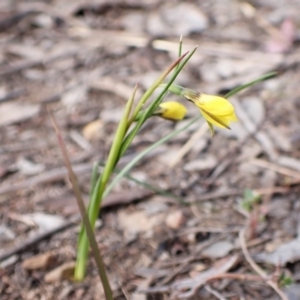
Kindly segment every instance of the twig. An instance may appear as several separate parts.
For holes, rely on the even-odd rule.
[[[71,51],[60,54],[49,56],[47,59],[43,60],[44,59],[30,60],[24,60],[15,64],[11,66],[2,68],[0,72],[0,77],[5,76],[11,75],[14,73],[16,73],[29,68],[35,67],[40,65],[44,65],[55,61],[67,58],[76,54],[76,51]]]
[[[227,299],[223,296],[216,290],[212,288],[211,287],[210,285],[206,284],[204,287],[207,291],[216,297],[217,299],[221,300],[225,300]]]
[[[141,290],[138,292],[144,293],[171,292],[171,298],[182,299],[193,297],[202,286],[206,284],[209,279],[219,274],[223,274],[229,270],[236,264],[238,260],[238,255],[233,256],[229,257],[223,259],[218,262],[218,266],[215,266],[208,270],[201,272],[196,276],[192,278],[183,278],[176,281],[170,285],[157,287],[152,287],[146,290]]]
[[[234,279],[242,281],[260,281],[263,279],[259,276],[247,274],[229,273],[224,273],[222,274],[216,275],[216,276],[209,279],[208,282],[220,279]]]
[[[265,280],[268,285],[279,295],[282,300],[288,300],[287,296],[280,289],[276,283],[270,279],[268,277],[264,270],[261,269],[254,261],[251,257],[249,251],[248,251],[245,239],[245,229],[242,229],[239,233],[239,237],[242,250],[246,260],[250,265],[255,272],[264,280]]]
[[[260,167],[268,169],[276,172],[280,174],[288,176],[293,177],[299,180],[300,178],[300,172],[295,171],[285,167],[282,167],[274,163],[269,162],[261,159],[254,159],[250,161],[250,163]]]
[[[206,248],[218,241],[224,238],[224,236],[222,235],[218,237],[205,242],[197,249],[197,253],[196,253],[182,261],[182,264],[176,267],[171,274],[168,274],[160,283],[160,285],[164,285],[169,282],[177,275],[182,273],[189,268],[189,264],[194,261],[195,261],[200,258],[199,255]],[[170,265],[174,267],[174,263]]]
[[[197,196],[197,199],[186,202],[192,204],[205,201],[212,200],[225,197],[235,196],[239,195],[243,193],[243,191],[238,189],[233,189],[229,190],[220,192],[215,192],[207,193],[203,195],[199,196]]]
[[[210,200],[215,200],[221,198],[233,196],[242,195],[244,192],[244,190],[234,189],[233,189],[221,192],[214,192],[203,194],[205,195],[198,196],[196,200],[192,200],[185,203],[190,204],[197,204],[198,202],[202,202]],[[279,187],[265,188],[253,190],[256,194],[261,195],[266,195],[275,193],[279,193],[284,194],[289,192],[289,188],[285,187],[277,186]]]

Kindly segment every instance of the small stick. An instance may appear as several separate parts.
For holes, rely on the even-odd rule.
[[[217,299],[221,300],[225,300],[227,299],[223,296],[216,290],[212,288],[211,287],[210,285],[206,284],[204,287],[207,291],[216,297]]]
[[[250,161],[250,163],[260,167],[268,169],[276,172],[280,174],[288,176],[293,177],[299,180],[300,178],[300,173],[298,172],[285,167],[282,167],[274,163],[269,162],[261,159],[254,159]]]
[[[263,279],[259,276],[247,274],[229,273],[224,273],[222,274],[216,275],[216,276],[209,279],[208,282],[215,280],[222,279],[234,279],[244,281],[260,281]]]
[[[268,278],[268,277],[264,270],[261,269],[254,261],[251,257],[249,251],[248,251],[245,239],[245,229],[242,229],[239,233],[239,237],[242,250],[246,260],[250,265],[255,272],[264,280],[265,280],[268,285],[279,295],[282,300],[288,300],[287,296],[284,293],[278,286],[275,282]]]

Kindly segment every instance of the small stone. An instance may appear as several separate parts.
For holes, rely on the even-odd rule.
[[[82,133],[85,139],[90,140],[88,141],[94,140],[100,137],[100,133],[103,126],[103,124],[102,120],[99,119],[85,125],[82,131]]]
[[[172,229],[179,229],[183,224],[186,220],[186,219],[182,211],[180,210],[173,212],[168,215],[165,222],[168,227]]]
[[[0,127],[22,122],[35,117],[40,111],[40,105],[30,104],[25,104],[10,102],[12,103],[4,103],[0,105]]]
[[[205,271],[204,270],[208,267],[204,264],[202,263],[198,263],[193,265],[193,270],[199,272]]]
[[[38,14],[33,21],[36,26],[43,28],[49,29],[53,27],[54,26],[54,22],[50,15],[44,14]]]

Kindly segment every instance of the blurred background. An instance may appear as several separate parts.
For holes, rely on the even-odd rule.
[[[183,35],[183,53],[198,45],[198,50],[177,79],[176,83],[203,93],[224,95],[233,88],[270,71],[278,71],[277,77],[256,85],[230,99],[235,107],[239,122],[232,125],[232,130],[218,130],[212,139],[202,119],[143,159],[129,174],[134,178],[124,179],[105,200],[97,225],[96,236],[106,264],[115,299],[168,299],[188,290],[190,299],[278,299],[275,292],[258,277],[252,280],[239,281],[238,276],[255,274],[243,256],[238,232],[246,226],[247,245],[252,258],[269,274],[282,275],[285,280],[283,287],[288,299],[300,300],[300,243],[298,239],[300,206],[299,199],[300,167],[300,87],[299,83],[300,43],[300,2],[296,0],[258,1],[164,1],[160,0],[68,1],[64,0],[34,1],[1,0],[0,5],[0,270],[0,299],[104,299],[93,261],[89,262],[87,278],[82,284],[62,279],[73,266],[79,221],[77,208],[47,108],[52,111],[60,127],[84,196],[88,198],[91,167],[94,161],[105,161],[125,103],[137,82],[140,96],[178,55],[178,40]],[[146,124],[119,165],[123,166],[138,153],[173,130],[187,123],[188,119],[176,124],[152,117]],[[227,278],[207,282],[207,270],[215,276],[232,271],[237,274],[237,279]],[[191,118],[200,113],[192,104],[168,94],[167,99],[180,101],[187,106]],[[295,282],[290,286],[284,286],[289,280]]]

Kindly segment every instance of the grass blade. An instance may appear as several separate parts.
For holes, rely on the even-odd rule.
[[[196,121],[200,119],[200,117],[199,117],[192,119],[188,124],[172,132],[149,147],[140,153],[123,168],[109,185],[106,189],[102,197],[106,197],[117,183],[127,174],[134,165],[150,152],[157,147],[169,140],[176,135],[187,128],[191,125]]]
[[[77,203],[82,219],[84,225],[86,230],[88,239],[91,246],[94,257],[97,267],[98,273],[104,288],[105,294],[107,300],[113,300],[112,294],[108,279],[106,273],[105,269],[95,237],[94,233],[87,214],[83,200],[81,194],[76,176],[72,169],[72,168],[64,142],[57,124],[53,116],[49,111],[51,118],[58,140],[67,170]]]
[[[180,66],[174,73],[171,78],[157,98],[156,98],[144,112],[139,119],[139,120],[135,126],[125,139],[123,143],[122,144],[122,148],[120,152],[120,157],[125,153],[131,143],[133,139],[137,134],[139,130],[144,123],[152,114],[156,109],[164,97],[168,90],[170,86],[174,81],[185,65],[189,60],[195,52],[197,48],[195,48],[183,61],[180,65]],[[161,83],[162,82],[156,81],[157,86],[154,88],[157,88]],[[175,68],[176,65],[173,64]]]
[[[245,84],[239,86],[235,88],[225,95],[225,98],[228,98],[244,89],[245,89],[255,84],[274,77],[279,73],[275,72],[270,72],[266,74],[265,74],[258,78],[252,81]]]
[[[100,209],[104,191],[108,180],[112,172],[118,158],[120,149],[120,146],[128,128],[128,118],[130,114],[134,97],[138,86],[136,86],[131,97],[129,99],[127,103],[121,120],[117,129],[113,143],[105,166],[103,172],[99,177],[96,183],[90,198],[88,209],[88,214],[89,218],[92,228],[94,228]],[[84,229],[79,235],[77,254],[77,260],[75,270],[75,278],[79,281],[83,280],[85,275],[86,263],[88,255],[89,243],[88,238]]]

